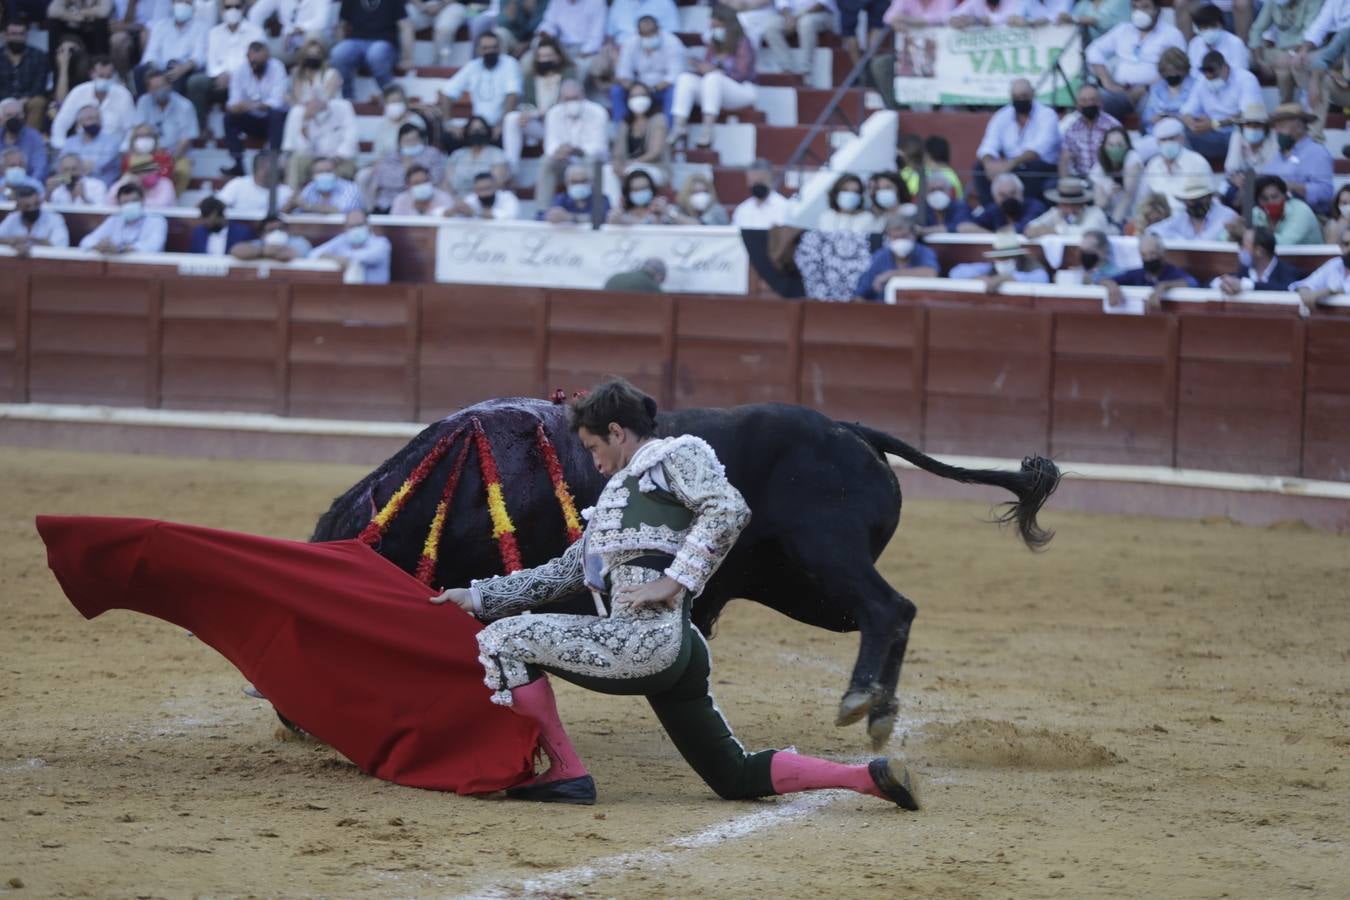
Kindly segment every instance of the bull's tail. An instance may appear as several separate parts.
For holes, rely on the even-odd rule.
[[[967,469],[946,464],[929,456],[901,440],[881,431],[857,423],[841,423],[861,437],[879,453],[891,453],[933,474],[965,483],[986,484],[1002,487],[1015,495],[1018,500],[1006,502],[1004,511],[995,518],[1000,523],[1015,522],[1019,534],[1031,550],[1042,549],[1055,534],[1042,528],[1036,522],[1038,513],[1059,484],[1061,473],[1053,461],[1038,455],[1027,456],[1022,461],[1019,471],[992,469]]]

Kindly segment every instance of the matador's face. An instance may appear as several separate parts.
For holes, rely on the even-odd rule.
[[[578,428],[578,434],[585,448],[589,452],[598,471],[606,477],[611,477],[625,466],[631,457],[633,449],[629,431],[611,423],[611,433],[597,435],[584,427]]]

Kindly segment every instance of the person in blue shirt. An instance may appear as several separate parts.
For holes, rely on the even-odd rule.
[[[564,190],[556,195],[547,209],[539,212],[536,218],[555,224],[570,223],[587,224],[594,220],[603,222],[609,213],[610,203],[603,193],[597,194],[594,189],[589,166],[577,163],[567,166],[564,177]]]
[[[345,220],[346,230],[310,251],[309,258],[334,260],[346,266],[349,273],[358,275],[358,283],[371,284],[388,284],[390,280],[390,265],[392,249],[388,238],[372,233],[367,223],[367,216],[363,210],[355,209],[348,213]]]
[[[1103,280],[1101,284],[1107,291],[1109,306],[1119,306],[1123,301],[1120,286],[1144,286],[1154,288],[1146,301],[1150,310],[1159,310],[1164,294],[1171,288],[1198,286],[1196,280],[1188,273],[1167,261],[1164,241],[1155,234],[1147,233],[1139,238],[1138,247],[1142,264],[1140,268],[1125,271],[1113,278]]]
[[[860,277],[854,292],[854,298],[875,302],[884,299],[885,284],[893,277],[936,277],[939,273],[939,263],[934,250],[917,242],[917,229],[913,218],[898,213],[887,220],[884,236],[885,245],[874,254],[868,268]]]
[[[1025,198],[1022,180],[1014,174],[1005,172],[994,179],[991,188],[993,202],[973,211],[970,221],[958,225],[957,231],[967,233],[998,232],[1010,227],[1019,234],[1024,233],[1026,226],[1048,209],[1043,202],[1034,198]]]
[[[23,103],[13,97],[0,101],[0,151],[15,148],[22,151],[26,160],[26,174],[39,183],[44,183],[48,173],[49,159],[45,138],[42,133],[26,124]]]
[[[965,201],[955,196],[955,187],[945,175],[937,173],[928,175],[924,182],[925,189],[924,200],[917,223],[919,234],[925,237],[932,234],[956,232],[962,224],[969,222],[971,217],[970,210]]]
[[[86,105],[77,114],[78,131],[65,141],[64,152],[77,154],[84,163],[86,173],[110,186],[117,178],[121,158],[120,141],[117,137],[103,130],[102,117],[98,106]]]

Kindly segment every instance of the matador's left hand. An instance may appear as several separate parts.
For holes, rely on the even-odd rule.
[[[616,590],[614,598],[616,603],[621,602],[626,605],[637,608],[649,607],[671,609],[676,607],[684,589],[683,585],[668,576],[662,576],[661,578],[641,585],[623,587]]]
[[[451,588],[434,597],[430,598],[430,602],[438,605],[450,601],[463,610],[471,615],[473,614],[472,594],[468,588]]]

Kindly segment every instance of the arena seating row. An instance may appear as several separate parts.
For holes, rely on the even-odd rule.
[[[501,287],[367,286],[257,282],[241,293],[231,280],[106,272],[88,275],[31,261],[14,261],[0,287],[0,396],[13,402],[47,402],[265,412],[299,416],[424,421],[487,395],[544,395],[556,387],[576,388],[611,372],[628,377],[666,406],[727,405],[764,401],[801,402],[843,419],[863,420],[920,442],[928,451],[1002,456],[1034,446],[1077,460],[1165,465],[1350,480],[1350,318],[1256,314],[1110,316],[1093,307],[1050,309],[968,305],[938,294],[903,306],[743,300],[712,296],[661,296]]]

